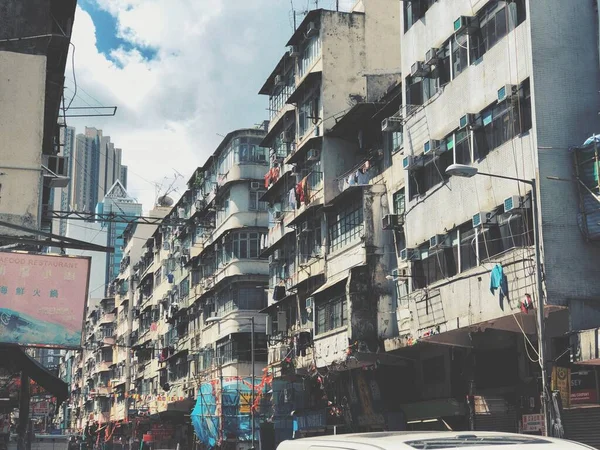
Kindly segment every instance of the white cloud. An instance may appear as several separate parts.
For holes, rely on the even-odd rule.
[[[155,196],[154,188],[146,179],[160,184],[176,170],[184,175],[186,181],[197,166],[203,163],[221,139],[218,135],[240,127],[252,126],[267,118],[267,99],[257,95],[257,91],[285,50],[284,45],[292,30],[289,24],[289,2],[280,0],[97,0],[100,7],[109,12],[117,19],[119,36],[133,45],[134,49],[119,48],[112,51],[110,59],[98,51],[96,44],[97,33],[92,19],[86,11],[77,8],[72,40],[76,47],[75,67],[79,93],[72,104],[79,106],[97,105],[96,98],[102,105],[119,107],[115,118],[70,119],[69,123],[82,132],[85,125],[102,128],[123,151],[123,161],[130,167],[129,192],[142,201],[146,210],[152,206]],[[134,46],[149,46],[156,50],[156,57],[148,62]],[[67,97],[74,92],[70,64],[67,68]]]

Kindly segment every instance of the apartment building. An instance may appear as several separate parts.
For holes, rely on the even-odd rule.
[[[269,292],[269,364],[273,371],[274,432],[276,441],[334,429],[349,431],[385,429],[387,419],[378,411],[359,412],[361,402],[382,402],[377,387],[363,399],[347,386],[379,386],[377,379],[383,372],[398,370],[393,365],[380,370],[379,375],[362,369],[373,366],[381,335],[394,329],[388,325],[393,315],[394,287],[386,278],[396,266],[393,235],[383,230],[381,224],[388,205],[386,181],[382,173],[391,166],[391,133],[381,133],[381,119],[372,118],[391,107],[390,116],[398,111],[401,103],[400,48],[399,34],[400,8],[397,2],[362,1],[350,13],[322,10],[311,11],[297,29],[287,44],[289,48],[261,89],[260,94],[269,96],[270,124],[263,145],[271,148],[270,168],[265,177],[266,193],[263,198],[270,205],[269,232],[263,251],[270,261]],[[357,424],[351,425],[350,408]]]
[[[59,152],[59,111],[63,92],[64,76],[76,4],[75,0],[65,1],[44,0],[35,2],[35,7],[24,10],[18,1],[5,1],[1,20],[0,43],[0,57],[2,66],[7,68],[2,81],[2,131],[5,138],[0,148],[2,180],[1,197],[11,201],[4,201],[0,207],[0,220],[25,228],[23,229],[2,227],[3,243],[15,243],[15,237],[32,236],[31,230],[51,231],[51,220],[44,214],[51,206],[53,189],[66,187],[70,179],[66,175],[64,159],[56,156]]]
[[[259,146],[265,134],[264,129],[241,129],[229,133],[203,167],[197,169],[188,183],[188,189],[174,206],[161,208],[161,226],[131,225],[123,232],[124,248],[119,273],[107,297],[89,315],[87,323],[89,342],[101,341],[88,353],[85,349],[80,362],[73,360],[73,383],[71,427],[80,430],[86,427],[108,426],[112,442],[124,442],[145,435],[157,445],[191,445],[193,436],[189,415],[196,401],[196,395],[211,406],[217,399],[230,398],[233,410],[223,409],[219,416],[201,413],[194,418],[199,441],[207,445],[213,439],[220,442],[231,441],[251,445],[251,384],[261,384],[266,358],[265,318],[260,312],[267,304],[268,261],[260,256],[260,241],[266,239],[268,218],[267,204],[259,200],[265,192],[263,176],[268,167],[268,150]],[[208,435],[201,432],[214,419],[223,422],[223,432]],[[196,406],[200,411],[208,405],[200,401]]]
[[[597,127],[598,58],[597,45],[597,13],[589,2],[542,4],[530,1],[412,1],[402,2],[402,72],[404,79],[404,106],[390,119],[402,123],[403,143],[401,151],[404,174],[404,212],[389,220],[401,225],[405,248],[399,252],[398,270],[393,274],[400,294],[397,315],[399,337],[385,340],[386,350],[415,359],[413,389],[419,400],[402,406],[408,420],[450,418],[456,428],[519,431],[526,416],[540,412],[540,367],[537,354],[536,308],[543,303],[547,340],[545,344],[547,367],[570,367],[568,333],[596,326],[598,289],[591,278],[599,256],[577,225],[580,203],[574,184],[571,148],[585,141]],[[543,299],[536,294],[533,214],[539,214],[543,281]],[[445,170],[455,163],[480,169],[479,175],[465,179]],[[533,212],[530,185],[493,175],[529,180],[534,179],[540,208]],[[576,411],[569,409],[564,414],[565,431],[569,437]],[[568,73],[577,73],[577,84],[565,82]],[[579,383],[575,383],[572,394],[562,399],[567,406]],[[589,435],[578,425],[578,439]],[[469,402],[455,402],[456,398],[468,398]],[[560,16],[561,28],[553,26]],[[594,407],[585,414],[598,414]]]

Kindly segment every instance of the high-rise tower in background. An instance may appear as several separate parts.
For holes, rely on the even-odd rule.
[[[102,130],[91,127],[85,127],[85,133],[77,135],[72,167],[71,198],[71,209],[78,211],[93,212],[97,203],[101,202],[108,191],[118,179],[126,189],[127,183],[127,167],[121,164],[122,150],[115,147],[108,136],[103,136]]]
[[[100,214],[116,214],[134,217],[140,216],[142,212],[142,205],[128,195],[125,186],[117,179],[105,195],[103,201],[97,203],[96,212]],[[103,224],[107,232],[107,246],[114,248],[114,252],[106,257],[106,281],[108,285],[116,278],[119,273],[121,260],[123,255],[123,234],[128,224],[124,223],[107,222]]]

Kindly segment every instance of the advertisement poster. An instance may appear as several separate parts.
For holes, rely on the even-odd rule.
[[[0,343],[7,343],[24,345],[69,348],[76,348],[81,346],[82,329],[87,295],[90,266],[90,258],[31,254],[14,252],[0,252]]]
[[[595,370],[580,370],[571,372],[571,380],[570,384],[571,386],[570,401],[571,405],[597,403],[598,400],[596,384]]]

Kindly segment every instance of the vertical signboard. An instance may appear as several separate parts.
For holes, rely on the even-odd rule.
[[[571,373],[569,368],[554,366],[552,372],[551,382],[552,390],[556,390],[559,391],[563,408],[570,408],[571,394]]]
[[[76,257],[32,254],[13,252],[0,252],[0,343],[67,348],[76,348],[81,346],[82,331],[88,287],[90,264],[90,257]]]

